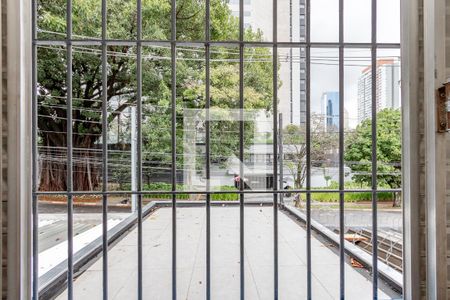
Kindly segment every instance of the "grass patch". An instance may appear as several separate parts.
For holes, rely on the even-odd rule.
[[[371,201],[372,193],[370,192],[354,192],[350,193],[344,193],[344,201],[349,203],[366,202]],[[330,193],[311,193],[311,200],[319,202],[339,202],[339,192],[332,192]],[[393,201],[394,193],[388,192],[377,192],[378,197],[378,201],[382,202],[386,202]],[[345,189],[371,189],[367,186],[362,186],[356,183],[352,182],[345,182]],[[315,188],[315,190],[326,189],[338,189],[339,185],[337,181],[332,181],[329,187],[319,188]]]
[[[225,194],[212,194],[211,200],[214,201],[234,201],[239,200],[239,194],[233,193]],[[214,189],[214,190],[219,191],[237,191],[235,187],[233,186],[221,186],[219,187]]]
[[[356,192],[354,193],[344,193],[344,201],[349,203],[366,202],[371,201],[371,192]],[[339,202],[339,193],[311,193],[311,200],[319,202]],[[393,201],[393,193],[385,192],[378,193],[378,201],[385,202]]]

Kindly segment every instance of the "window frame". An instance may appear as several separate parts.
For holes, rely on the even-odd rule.
[[[340,49],[340,56],[339,60],[340,68],[341,73],[343,69],[343,53],[344,48],[351,47],[358,47],[362,44],[366,47],[370,46],[372,50],[372,63],[376,62],[376,49],[386,47],[391,47],[395,46],[400,48],[402,52],[402,57],[407,57],[403,54],[405,54],[404,48],[399,44],[394,45],[390,44],[378,43],[373,40],[375,34],[372,32],[372,41],[369,46],[367,43],[344,43],[343,41],[342,24],[342,18],[343,0],[340,0],[340,12],[339,16],[340,20],[340,38],[339,42],[335,43],[314,43],[310,42],[309,38],[309,34],[307,34],[307,41],[294,43],[278,42],[276,40],[277,32],[276,12],[277,8],[276,0],[274,0],[274,21],[273,25],[274,31],[273,33],[274,37],[274,42],[266,42],[260,46],[265,46],[272,47],[274,50],[273,54],[274,60],[274,70],[278,63],[276,60],[277,54],[276,50],[280,47],[294,46],[295,47],[299,46],[306,47],[307,51],[307,65],[310,64],[310,51],[311,47],[329,47],[334,46]],[[35,90],[31,87],[35,86],[36,78],[35,70],[36,54],[36,49],[38,45],[42,45],[51,44],[51,41],[45,41],[37,39],[36,34],[36,22],[34,13],[36,6],[36,0],[33,0],[33,9],[28,10],[27,16],[30,17],[28,14],[31,10],[33,12],[31,17],[32,21],[32,30],[33,34],[32,41],[32,46],[29,46],[31,49],[32,68],[28,67],[23,71],[27,74],[31,73],[32,81],[31,85],[29,81],[26,86],[30,86],[29,91],[32,91],[33,106],[32,110],[36,112],[35,102],[36,97]],[[31,208],[30,210],[29,216],[32,216],[34,221],[33,232],[34,239],[31,239],[33,247],[32,246],[34,258],[36,258],[37,250],[36,243],[35,245],[36,237],[37,205],[37,196],[47,193],[37,191],[36,185],[33,183],[32,188],[33,199],[32,206],[30,207],[30,204],[26,204],[24,208]],[[32,118],[26,118],[24,119],[32,125],[29,127],[34,129],[32,131],[33,135],[33,144],[31,148],[33,148],[33,164],[32,171],[34,182],[36,182],[37,174],[36,159],[36,155],[37,151],[34,149],[34,145],[36,145],[37,134],[36,129],[36,120],[33,121],[33,115]],[[245,42],[243,38],[244,18],[243,19],[244,11],[243,9],[244,5],[243,0],[241,0],[240,3],[241,10],[240,11],[240,23],[241,33],[240,40],[235,42],[228,42],[234,44],[239,45],[242,52],[241,57],[243,54],[243,48],[247,45],[254,45],[259,43],[251,42]],[[68,46],[68,57],[72,57],[69,52],[72,45],[83,44],[81,45],[86,45],[86,41],[78,40],[71,38],[71,34],[69,34],[70,22],[71,17],[68,17],[68,38],[62,41]],[[407,0],[402,0],[402,8],[401,12],[402,16],[402,27],[406,25],[403,24],[409,22],[413,23],[415,21],[411,15],[406,13],[407,9],[410,5]],[[407,248],[411,245],[406,243],[407,242],[414,242],[412,235],[416,232],[413,227],[414,227],[410,222],[410,220],[405,219],[405,229],[410,228],[409,234],[411,234],[408,240],[405,235],[405,249],[409,249]],[[340,252],[341,262],[341,296],[344,292],[343,279],[344,278],[343,271],[343,260],[344,250],[341,246]],[[101,45],[104,51],[106,51],[106,47],[117,42],[118,41],[106,40],[106,31],[101,40]],[[146,41],[139,38],[139,31],[138,33],[138,39],[133,41],[137,47],[141,47],[149,43],[153,44],[158,42],[150,41]],[[209,36],[206,31],[206,40],[200,44],[205,44],[206,52],[206,56],[209,56],[208,52],[210,47],[216,43],[209,40]],[[33,267],[34,273],[33,288],[35,295],[37,290],[36,279],[37,260],[38,259],[33,259]],[[172,33],[172,38],[170,41],[173,52],[178,44],[190,43],[191,42],[177,41],[174,37],[174,33]],[[410,156],[411,150],[412,149],[408,148],[408,152],[404,149],[407,147],[403,147],[402,152],[403,161],[402,170],[406,161]],[[410,36],[406,37],[402,32],[402,45],[411,44],[412,37]],[[404,99],[402,107],[403,114],[405,114],[405,110],[409,110],[407,111],[409,118],[414,114],[410,112],[412,111],[416,112],[410,108],[404,109],[403,106],[410,102]],[[343,197],[344,193],[352,191],[345,191],[342,185],[339,191],[341,194],[341,214],[343,214]],[[241,197],[241,210],[243,211],[244,207],[243,198],[244,200],[244,195],[249,193],[241,189],[240,193]],[[274,204],[278,202],[276,194],[277,195],[283,191],[275,188],[272,192],[274,196]],[[175,186],[172,192],[173,196],[173,210],[175,211],[176,207],[176,200],[175,196],[177,191]],[[310,100],[308,95],[307,98],[308,99],[307,106],[307,121],[309,119],[311,111],[310,104]],[[402,189],[403,193],[405,194],[404,188],[403,188],[411,175],[404,173],[404,179]],[[407,274],[409,261],[405,261],[405,278],[414,277],[408,273]],[[374,193],[374,199],[376,199],[376,193],[385,190],[380,190],[375,185],[370,191]],[[139,191],[131,192],[137,195],[141,200],[141,196],[146,193],[142,191],[140,187],[138,187]],[[274,111],[274,131],[276,134],[277,128],[277,115]],[[67,194],[70,198],[77,193],[68,188]],[[340,74],[340,89],[342,93],[340,98],[342,99],[343,91],[342,81],[342,77]],[[406,123],[402,123],[402,129],[409,129],[410,123]],[[142,221],[142,210],[138,215],[139,216],[138,223],[141,227]],[[68,277],[70,280],[73,273],[71,275],[71,265],[69,261],[68,270],[69,268]],[[309,18],[307,18],[306,31],[310,31],[310,23]],[[278,169],[277,168],[277,158],[273,159],[274,170]],[[278,153],[278,148],[275,140],[274,143],[274,153]],[[374,278],[374,293],[376,293],[376,287],[377,274]],[[309,191],[306,192],[306,195],[310,198],[311,191],[310,182],[309,183]],[[404,212],[407,208],[409,210],[415,208],[413,207],[409,208],[405,200]],[[403,87],[407,85],[404,80],[402,87],[402,94],[406,93],[405,92]],[[340,113],[340,120],[342,126],[343,122],[343,113]],[[278,205],[274,205],[274,212],[276,217]],[[73,204],[70,199],[69,202],[68,207],[73,209]],[[309,224],[308,229],[308,233],[309,239],[311,234],[311,228]],[[340,150],[343,146],[343,138],[340,138]],[[307,67],[307,73],[306,77],[309,79],[309,71],[310,67]],[[209,18],[209,9],[207,9],[207,25]],[[99,193],[103,195],[108,194],[106,190]],[[98,40],[94,41],[91,41],[93,44],[98,45]],[[376,216],[376,209],[376,205],[372,208],[374,208],[374,216]],[[274,275],[274,280],[277,284],[277,275]],[[175,55],[172,55],[173,63],[176,59]],[[274,94],[274,101],[276,101],[276,88]],[[374,266],[377,266],[375,261],[377,256],[374,256]],[[408,287],[409,282],[405,282],[404,287]],[[402,78],[406,78],[403,75],[406,71],[402,70]],[[276,76],[274,76],[274,87],[276,84]],[[376,21],[374,25],[372,23],[372,30],[375,25],[375,31],[376,29]],[[213,194],[213,192],[207,191],[207,195]],[[404,215],[411,215],[411,211],[409,211]],[[371,164],[376,166],[376,159]],[[102,163],[107,168],[107,161]],[[308,286],[309,291],[311,290],[310,283],[309,281]],[[343,234],[341,234],[341,242],[343,242]],[[307,13],[309,9],[309,5],[308,4],[306,9]],[[141,69],[139,72],[139,63],[138,65],[138,73],[143,71]],[[142,209],[142,202],[139,206],[141,211]],[[69,282],[69,288],[72,283],[72,279]],[[276,171],[274,171],[275,181],[276,179]],[[69,161],[69,170],[72,165]],[[141,165],[142,159],[138,157]],[[277,274],[276,265],[274,273]],[[309,86],[309,81],[307,79],[307,86]],[[70,154],[71,146],[68,146]],[[310,173],[310,161],[308,165],[309,167],[309,171]],[[107,149],[102,149],[106,152],[103,153],[107,153]],[[307,2],[313,1],[315,0],[307,0]],[[142,111],[137,113],[142,115]],[[411,148],[411,144],[406,146]],[[374,0],[371,2],[376,3],[376,0]],[[138,14],[138,20],[140,19],[139,16],[141,14]],[[209,3],[209,0],[206,0],[206,3]],[[20,18],[18,19],[21,21],[24,19]],[[142,82],[142,73],[140,76]],[[373,84],[371,85],[374,87],[377,85]],[[309,120],[307,122],[307,127],[309,124]],[[142,176],[140,176],[140,181],[142,180]],[[104,209],[104,218],[106,213]],[[243,274],[243,270],[241,270],[241,275]],[[173,4],[176,0],[172,0]],[[142,52],[138,51],[138,55]],[[311,176],[309,173],[309,181]],[[69,220],[69,224],[73,221]],[[107,253],[107,245],[105,250]],[[68,0],[69,4],[72,1]],[[376,78],[376,75],[371,77]],[[138,91],[141,89],[138,86]],[[341,160],[340,165],[343,165]],[[205,193],[205,191],[201,191],[203,192],[198,193]],[[176,218],[173,218],[174,223]],[[138,8],[140,1],[138,1]],[[409,54],[407,51],[406,53],[408,56]],[[343,168],[341,173],[343,175]],[[243,223],[241,219],[241,226]],[[310,255],[309,251],[309,259],[310,261]],[[10,8],[14,10],[14,7]],[[374,15],[373,11],[371,15]],[[173,23],[172,26],[176,26]],[[217,45],[221,45],[218,42]],[[138,80],[138,84],[139,86],[139,78]],[[341,104],[340,107],[344,107]],[[343,126],[339,127],[343,129]],[[411,197],[411,203],[413,200]],[[343,224],[341,221],[341,227]],[[311,264],[309,263],[309,269]],[[374,124],[375,129],[376,123]],[[375,218],[374,218],[376,223],[376,217]],[[242,76],[244,74],[239,74]],[[375,98],[374,96],[372,102]],[[243,100],[241,98],[241,103]],[[168,192],[163,192],[166,194]],[[71,213],[69,211],[69,216]],[[276,293],[278,291],[275,289]],[[26,41],[26,38],[23,40]],[[273,106],[276,108],[276,105]],[[403,256],[406,258],[406,255]],[[139,289],[142,291],[142,288]],[[72,64],[68,64],[68,66]],[[377,79],[373,79],[374,81]],[[32,209],[33,213],[31,213]],[[107,243],[107,239],[105,242]],[[70,132],[67,133],[71,134]],[[207,79],[208,82],[208,76]],[[310,140],[309,143],[310,146]],[[175,237],[176,240],[176,234]]]

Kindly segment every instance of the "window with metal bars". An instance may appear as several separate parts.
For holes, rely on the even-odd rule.
[[[402,231],[401,196],[399,1],[374,0],[238,1],[212,0],[94,0],[33,0],[33,292],[35,299],[92,297],[120,299],[129,294],[141,299],[174,298],[201,299],[236,297],[244,299],[304,297],[318,299],[325,297],[356,298],[372,289],[368,298],[399,298],[402,291]]]

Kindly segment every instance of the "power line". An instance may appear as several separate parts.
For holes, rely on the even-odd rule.
[[[359,57],[346,58],[344,60],[344,66],[355,66],[366,67],[370,66],[370,57]],[[323,61],[336,62],[338,65],[338,57],[332,56],[333,57],[319,56],[315,57],[311,56],[311,64],[326,64],[319,61]],[[83,47],[73,47],[73,52],[75,53],[92,54],[101,55],[101,50],[92,49]],[[272,63],[272,57],[271,53],[266,55],[260,55],[268,59],[246,59],[244,54],[244,62],[251,63],[262,63],[260,62]],[[136,58],[136,54],[108,51],[109,56],[123,57]],[[142,55],[143,60],[147,59],[152,60],[156,59],[167,60],[167,61],[171,60],[171,56],[146,55]],[[288,61],[291,57],[293,63],[303,63],[304,57],[302,56],[294,56],[290,57],[287,53],[284,61]],[[218,59],[210,58],[210,62],[227,62],[240,63],[238,58],[233,59],[221,58]],[[205,61],[205,58],[195,58],[177,57],[177,60],[186,61],[192,61],[201,62]],[[49,50],[66,51],[63,48],[46,46],[40,46],[40,48],[51,49]],[[357,64],[345,64],[348,61],[367,61],[367,64],[355,65]],[[378,59],[396,58],[396,56],[380,56]],[[282,61],[284,56],[279,56]],[[249,56],[257,56],[253,54]],[[222,53],[227,55],[227,52]]]

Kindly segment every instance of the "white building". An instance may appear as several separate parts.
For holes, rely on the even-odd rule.
[[[381,59],[377,61],[377,84],[376,88],[377,102],[377,111],[387,108],[399,108],[401,104],[400,89],[400,62],[395,59]],[[371,117],[372,112],[371,108],[372,98],[372,86],[371,82],[372,78],[372,70],[370,66],[369,68],[364,69],[359,79],[358,86],[358,121],[359,123],[364,120]]]

